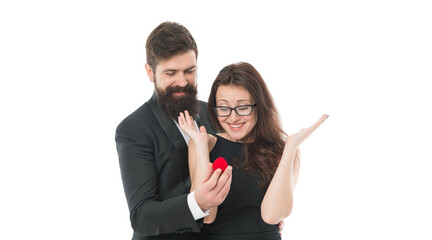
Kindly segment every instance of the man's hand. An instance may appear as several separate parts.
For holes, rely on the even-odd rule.
[[[197,186],[194,191],[194,195],[197,203],[203,211],[210,209],[210,208],[219,206],[225,199],[229,192],[231,182],[232,178],[232,167],[228,166],[222,174],[221,168],[213,172],[212,165],[213,164],[209,163],[207,171],[206,180]]]
[[[282,233],[284,224],[284,220],[281,220],[278,225],[279,231],[280,236],[282,236]]]

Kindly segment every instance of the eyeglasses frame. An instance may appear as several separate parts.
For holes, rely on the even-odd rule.
[[[257,104],[252,104],[254,105],[240,105],[233,108],[224,106],[216,106],[214,107],[216,115],[220,117],[227,117],[231,115],[233,109],[237,115],[240,116],[247,116],[251,115],[253,111]],[[252,107],[252,108],[249,114],[246,115],[242,114],[242,115],[237,112],[237,108],[239,108],[240,107]],[[217,111],[218,108],[226,108],[230,109],[230,111],[228,115],[226,115],[220,116]]]

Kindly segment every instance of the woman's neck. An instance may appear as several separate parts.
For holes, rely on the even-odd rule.
[[[244,139],[237,139],[233,138],[226,132],[221,132],[223,133],[219,133],[218,135],[230,141],[240,143],[250,143],[254,141],[247,141]]]

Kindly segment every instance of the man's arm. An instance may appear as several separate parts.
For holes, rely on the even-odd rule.
[[[124,188],[130,212],[130,218],[132,227],[135,231],[144,236],[158,235],[166,233],[186,232],[191,231],[196,232],[200,231],[189,209],[187,202],[187,193],[168,199],[162,201],[158,201],[158,176],[154,156],[155,156],[153,142],[136,128],[123,122],[117,129],[116,134],[116,141],[123,183]]]

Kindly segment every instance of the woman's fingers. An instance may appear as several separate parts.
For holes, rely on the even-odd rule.
[[[186,122],[189,127],[190,125],[190,121],[189,120],[190,116],[188,111],[186,109],[184,112]]]
[[[330,115],[324,114],[323,114],[317,122],[316,122],[308,129],[310,133],[314,132],[329,116]]]
[[[207,132],[205,126],[200,126],[199,131],[200,129],[200,133],[204,133],[207,134]]]
[[[328,114],[323,114],[319,120],[315,123],[317,126],[317,127],[321,125],[329,116]]]
[[[185,123],[184,120],[184,116],[182,112],[181,111],[178,118],[178,122],[182,129],[183,128],[184,128]]]
[[[193,127],[194,127],[194,125],[193,118],[192,118],[187,110],[185,110],[185,115],[186,121],[188,126]]]
[[[193,126],[193,119],[189,114],[187,110],[185,110],[185,113],[181,112],[180,111],[178,119],[179,125]]]
[[[329,116],[330,115],[325,114],[321,116],[319,120],[309,127],[301,130],[298,133],[291,135],[288,136],[287,143],[290,142],[298,146],[299,145],[313,133]]]
[[[201,131],[202,132],[198,131],[195,125],[194,121],[192,117],[186,109],[184,112],[180,112],[179,114],[178,121],[180,127],[187,135],[193,139],[196,139],[197,136],[199,136],[199,134],[206,134],[205,128],[203,132],[202,129],[200,129]]]
[[[178,122],[180,127],[184,131],[189,135],[188,133],[189,133],[190,128],[187,122],[183,113],[181,111],[178,118]]]

